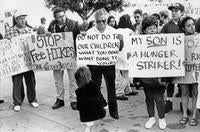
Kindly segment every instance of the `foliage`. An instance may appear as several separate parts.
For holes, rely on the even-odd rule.
[[[105,8],[108,12],[112,10],[115,11],[119,11],[119,12],[123,11],[123,6],[126,6],[126,2],[123,0],[45,0],[46,6],[47,8],[54,9],[56,7],[61,7],[67,10],[69,10],[73,12],[77,12],[79,15],[83,20],[87,20],[95,11],[101,8]]]

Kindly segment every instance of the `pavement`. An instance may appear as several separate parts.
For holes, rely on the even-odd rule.
[[[54,84],[53,74],[52,71],[45,71],[41,72],[35,72],[36,76],[36,86],[37,98],[40,105],[39,108],[34,108],[29,105],[26,97],[19,113],[12,110],[12,81],[10,77],[1,80],[0,99],[4,99],[6,103],[0,104],[0,132],[84,132],[84,125],[80,122],[79,117],[79,112],[71,109],[69,105],[68,94],[68,78],[66,72],[64,76],[66,92],[65,101],[65,106],[61,108],[56,110],[52,110],[51,107],[55,102],[56,90]],[[130,96],[128,101],[118,101],[119,116],[120,116],[119,120],[115,120],[109,116],[108,111],[106,116],[104,119],[96,121],[92,129],[92,132],[199,132],[200,124],[196,126],[182,125],[178,123],[183,114],[179,110],[180,98],[173,98],[174,103],[173,104],[174,109],[170,112],[166,114],[167,128],[164,130],[160,130],[158,126],[158,121],[152,128],[148,130],[144,128],[144,124],[148,118],[143,90],[139,90],[139,94],[136,96]],[[103,81],[103,86],[102,91],[105,97],[107,96],[106,93],[105,83]],[[200,123],[200,114],[198,110],[197,116]],[[190,98],[189,108],[191,109],[191,100]],[[156,113],[156,119],[158,119],[157,112]]]

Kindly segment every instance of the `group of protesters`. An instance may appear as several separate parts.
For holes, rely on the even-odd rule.
[[[180,108],[184,114],[178,123],[184,125],[188,123],[191,126],[195,126],[199,123],[196,118],[197,109],[196,107],[198,91],[198,78],[199,74],[198,72],[188,73],[183,77],[176,78],[176,79],[168,77],[169,78],[136,78],[130,79],[128,75],[128,62],[120,60],[125,60],[123,55],[125,51],[123,49],[124,45],[126,45],[126,37],[131,35],[146,34],[173,33],[183,33],[186,35],[191,35],[196,34],[195,25],[196,23],[196,29],[200,28],[198,21],[189,16],[184,15],[185,8],[182,4],[177,3],[168,7],[172,14],[172,19],[171,20],[168,11],[162,11],[158,13],[150,14],[143,13],[142,9],[136,9],[133,13],[135,24],[132,23],[130,15],[126,14],[121,16],[118,23],[114,16],[109,16],[108,12],[103,8],[96,11],[94,15],[95,20],[91,21],[88,25],[85,32],[82,32],[77,22],[66,17],[65,9],[59,8],[54,9],[53,14],[54,20],[52,20],[48,27],[45,26],[46,22],[45,17],[41,18],[41,25],[37,30],[37,35],[51,35],[51,33],[73,32],[74,46],[76,50],[76,38],[78,34],[84,35],[87,34],[105,34],[114,33],[118,34],[117,39],[119,40],[119,61],[114,65],[105,66],[95,65],[87,65],[79,67],[75,69],[67,69],[69,80],[69,93],[70,105],[72,109],[80,111],[80,119],[82,122],[86,122],[86,127],[85,131],[90,131],[94,121],[105,117],[105,110],[108,106],[110,116],[115,119],[119,119],[118,111],[117,100],[128,100],[128,96],[132,95],[134,96],[138,94],[136,90],[140,86],[142,86],[145,94],[147,110],[149,118],[145,124],[145,128],[150,129],[156,122],[154,109],[156,104],[159,119],[158,121],[160,129],[165,129],[167,125],[164,114],[170,112],[173,108],[173,98],[175,84],[177,84],[181,98]],[[25,96],[24,91],[23,78],[25,79],[28,101],[32,107],[37,108],[39,105],[36,96],[36,81],[34,71],[30,69],[30,71],[25,72],[12,76],[13,88],[13,110],[19,112]],[[16,36],[32,33],[34,29],[27,25],[26,18],[27,14],[23,12],[17,11],[14,16],[14,25],[10,29],[6,30],[4,38],[9,39]],[[56,101],[54,105],[53,103],[52,109],[57,109],[65,105],[64,98],[65,92],[63,76],[64,76],[64,69],[53,70],[53,75],[57,92]],[[101,93],[102,74],[106,83],[108,99],[106,101]],[[188,98],[191,92],[192,99],[192,117],[189,118],[190,111],[188,109]],[[193,81],[187,82],[187,78],[192,78]],[[126,34],[119,34],[122,30],[126,32]],[[167,95],[166,100],[164,100],[165,90]],[[0,104],[5,101],[0,100]]]

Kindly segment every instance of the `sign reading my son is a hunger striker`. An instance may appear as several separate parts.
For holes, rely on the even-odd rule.
[[[31,59],[32,61],[33,70],[50,70],[69,69],[74,69],[76,65],[75,60],[75,54],[74,43],[72,35],[72,32],[67,32],[63,33],[54,33],[50,35],[37,36],[37,37],[32,36],[32,45],[29,45]]]
[[[131,44],[128,46],[127,51],[127,57],[129,61],[129,76],[132,77],[168,77],[179,76],[183,76],[185,75],[185,71],[183,63],[184,59],[184,35],[182,34],[154,34],[152,35],[136,35],[131,37]]]
[[[30,35],[22,35],[24,36],[20,36],[11,38],[11,40],[5,39],[1,40],[0,43],[0,78],[4,78],[5,77],[14,75],[25,72],[31,70],[32,70],[31,61],[29,54],[28,44],[30,41]]]
[[[82,35],[77,36],[77,41],[76,39],[77,48],[76,46],[77,52],[77,61],[78,65],[100,65],[104,66],[109,65],[115,65],[118,59],[119,47],[120,43],[118,39],[117,38],[117,34],[113,34],[115,33],[111,34],[88,34],[84,36]]]

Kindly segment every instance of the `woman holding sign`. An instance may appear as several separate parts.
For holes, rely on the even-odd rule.
[[[159,118],[159,127],[160,129],[164,129],[166,128],[165,111],[164,95],[165,89],[166,88],[165,84],[161,78],[141,78],[141,80],[143,87],[144,92],[146,97],[146,101],[147,109],[149,117],[148,121],[145,124],[145,128],[150,129],[156,123],[155,116],[154,106],[155,108],[155,104],[157,109]],[[142,22],[142,33],[145,34],[154,34],[158,33],[158,24],[156,19],[154,18],[156,17],[149,16],[151,17],[146,17]]]
[[[180,77],[176,80],[178,83],[181,89],[182,94],[181,101],[182,99],[183,116],[179,122],[180,124],[184,125],[189,121],[189,124],[191,126],[195,126],[199,123],[198,122],[196,119],[196,113],[197,109],[196,107],[198,91],[198,79],[199,73],[194,71],[190,72],[187,72],[188,71],[187,69],[189,65],[190,64],[185,63],[186,68],[186,74],[184,77]],[[179,26],[182,31],[183,31],[186,36],[195,34],[195,21],[192,17],[186,16],[181,21]],[[189,119],[187,113],[188,104],[189,98],[190,89],[192,89],[192,110],[193,112],[192,117],[190,120]],[[187,51],[187,48],[186,49]]]

